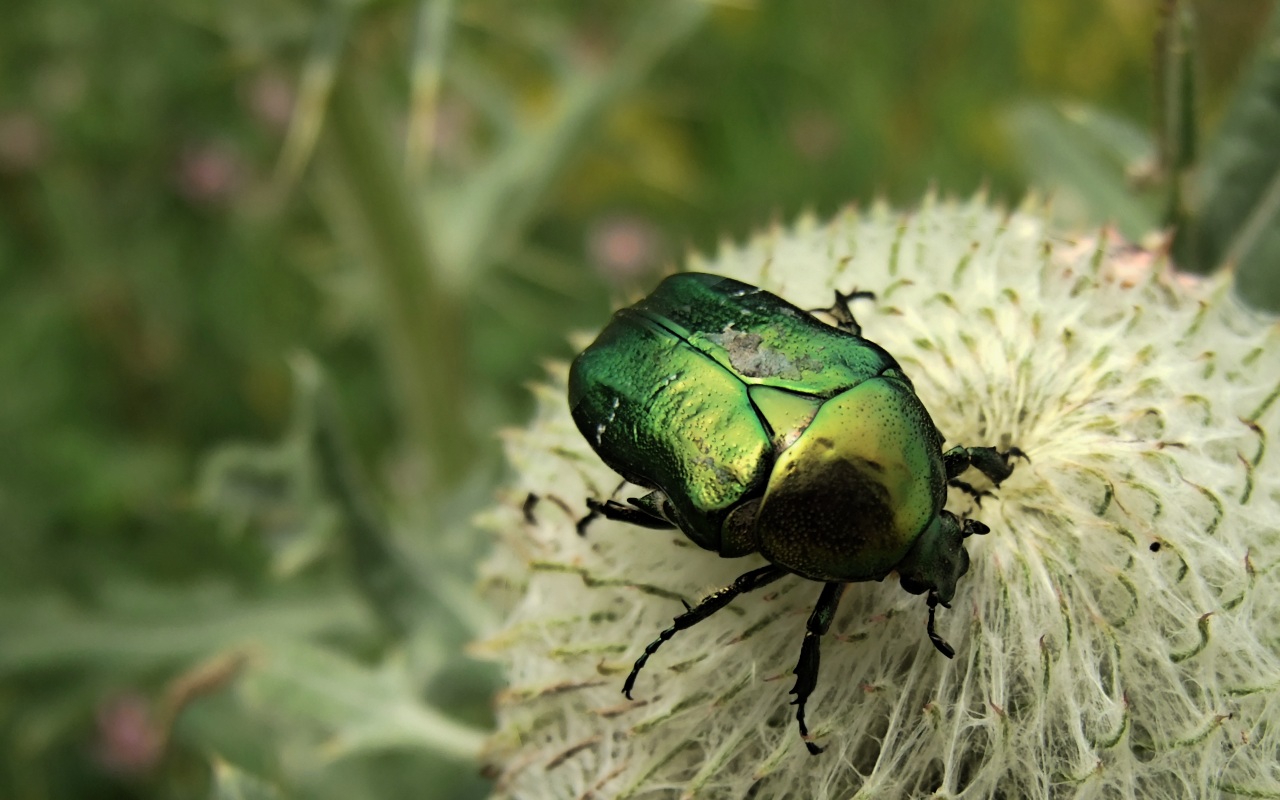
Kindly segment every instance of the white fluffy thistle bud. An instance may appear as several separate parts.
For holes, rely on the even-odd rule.
[[[822,649],[821,671],[806,716],[825,753],[810,757],[796,733],[787,690],[819,584],[792,576],[748,596],[669,641],[640,675],[632,703],[618,692],[633,660],[683,606],[764,562],[758,556],[724,560],[681,537],[599,519],[582,538],[573,527],[585,497],[607,497],[619,481],[576,431],[566,404],[563,366],[536,390],[539,408],[531,425],[507,438],[516,477],[509,504],[488,515],[501,540],[486,569],[492,592],[511,609],[505,627],[485,645],[506,667],[510,687],[499,699],[500,730],[491,747],[499,796],[523,798],[1141,797],[1280,796],[1280,456],[1273,440],[1280,414],[1280,327],[1245,318],[1222,278],[1203,282],[1173,276],[1160,256],[1101,235],[1081,240],[1056,239],[1034,213],[1005,213],[974,204],[933,204],[901,217],[882,208],[771,232],[690,268],[727,275],[765,288],[804,308],[830,305],[833,289],[874,291],[879,299],[856,308],[865,335],[897,357],[950,445],[1016,445],[1030,456],[981,508],[954,490],[948,507],[984,521],[992,533],[966,541],[973,562],[949,610],[939,609],[938,631],[957,651],[953,661],[939,655],[924,634],[925,603],[891,580],[850,585]],[[526,517],[519,504],[529,491],[545,499]]]

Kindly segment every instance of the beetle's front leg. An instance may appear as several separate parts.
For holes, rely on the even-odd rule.
[[[1013,469],[1012,458],[1020,458],[1030,461],[1024,452],[1014,446],[1002,452],[993,447],[969,447],[957,446],[943,454],[944,468],[949,483],[973,494],[977,497],[983,493],[973,491],[972,487],[955,479],[971,466],[979,470],[998,486],[1012,474]]]
[[[786,575],[787,571],[777,566],[769,565],[741,575],[730,585],[716,591],[682,614],[674,618],[672,626],[662,631],[656,639],[650,643],[635,663],[623,686],[623,693],[629,700],[637,677],[651,655],[655,653],[661,645],[680,631],[688,628],[705,619],[726,606],[738,595],[764,586]]]
[[[935,630],[935,610],[938,605],[942,605],[945,609],[949,605],[942,602],[936,592],[931,591],[927,599],[928,609],[927,632],[929,638],[937,650],[949,659],[954,657],[955,651]]]
[[[795,669],[796,683],[790,693],[797,696],[793,703],[797,707],[796,716],[800,734],[811,756],[819,754],[824,750],[810,741],[805,719],[806,702],[816,686],[820,659],[820,639],[829,629],[846,584],[838,582],[827,582],[817,604],[808,620],[799,660]]]
[[[988,490],[981,490],[968,483],[957,478],[952,478],[947,481],[948,485],[959,489],[973,498],[974,501],[980,508],[983,498],[994,496],[994,493]]]

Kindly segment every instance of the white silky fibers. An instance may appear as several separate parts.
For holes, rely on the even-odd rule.
[[[980,508],[955,489],[947,507],[985,522],[992,532],[966,541],[973,562],[949,610],[938,609],[938,631],[957,651],[949,662],[925,638],[925,599],[905,593],[894,579],[850,585],[822,649],[821,671],[806,713],[814,738],[827,752],[811,757],[796,732],[789,694],[805,622],[822,586],[798,577],[785,577],[674,637],[649,662],[629,703],[620,693],[623,679],[647,643],[688,603],[765,562],[757,556],[723,560],[680,536],[598,519],[581,538],[574,529],[585,497],[608,497],[619,482],[573,427],[565,397],[565,365],[552,367],[532,424],[506,438],[514,476],[506,503],[485,516],[499,540],[485,571],[487,592],[507,613],[505,626],[479,648],[503,664],[510,687],[497,699],[500,728],[489,751],[498,797],[522,798],[1123,798],[1280,797],[1280,386],[1280,326],[1251,316],[1233,300],[1225,277],[1203,281],[1174,275],[1164,258],[1103,232],[1076,238],[1054,236],[1036,211],[1002,212],[979,200],[968,203],[933,202],[901,215],[882,207],[774,230],[687,266],[756,284],[806,309],[830,306],[834,290],[873,290],[878,298],[854,306],[864,334],[897,357],[950,446],[1016,445],[1030,457]],[[520,505],[530,491],[543,498],[526,520]]]

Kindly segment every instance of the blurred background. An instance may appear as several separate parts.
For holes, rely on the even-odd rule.
[[[501,675],[463,649],[494,623],[473,578],[488,537],[473,519],[501,490],[500,429],[521,424],[546,361],[571,357],[567,334],[601,325],[613,301],[650,286],[661,269],[767,225],[883,199],[907,208],[930,192],[1015,205],[1035,186],[1048,191],[1064,226],[1111,223],[1135,240],[1179,219],[1201,233],[1174,245],[1201,272],[1243,253],[1272,252],[1271,267],[1240,267],[1260,306],[1272,302],[1280,243],[1230,235],[1276,212],[1214,225],[1202,209],[1241,163],[1228,148],[1208,189],[1188,190],[1204,136],[1279,123],[1242,115],[1240,92],[1280,86],[1253,66],[1258,37],[1277,39],[1272,0],[909,3],[775,0],[570,2],[339,0],[7,0],[0,48],[0,797],[12,799],[214,797],[483,797],[488,788],[477,755]],[[1263,209],[1261,188],[1240,203]]]

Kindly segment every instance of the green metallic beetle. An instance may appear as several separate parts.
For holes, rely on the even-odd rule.
[[[935,606],[947,606],[970,562],[962,540],[989,528],[944,510],[949,483],[977,496],[982,494],[957,477],[972,465],[998,485],[1012,473],[1011,457],[1026,457],[1016,448],[958,447],[942,452],[943,439],[897,361],[880,346],[864,338],[848,304],[871,293],[836,294],[830,324],[766,291],[732,279],[687,272],[667,278],[645,299],[621,311],[570,367],[569,403],[576,425],[603,461],[630,483],[652,491],[625,504],[591,499],[579,531],[598,515],[655,529],[678,529],[693,542],[726,558],[760,553],[770,564],[748,572],[680,615],[640,655],[622,689],[629,699],[639,672],[662,643],[729,604],[732,599],[792,573],[825,584],[804,636],[793,690],[799,732],[811,754],[822,752],[809,738],[804,707],[817,682],[820,637],[827,632],[847,583],[883,579],[895,570],[906,592],[928,595],[927,635],[948,659],[955,651],[934,631]]]

